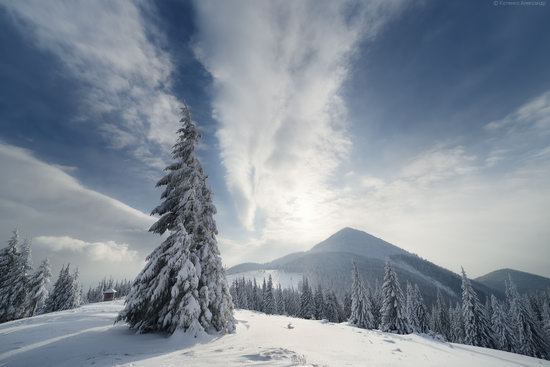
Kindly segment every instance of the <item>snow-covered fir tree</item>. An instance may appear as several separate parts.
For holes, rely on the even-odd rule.
[[[161,331],[172,333],[178,328],[195,334],[203,331],[232,332],[235,327],[232,302],[220,257],[216,239],[217,231],[215,222],[213,217],[216,211],[203,169],[196,155],[196,151],[200,137],[197,127],[192,120],[189,109],[185,106],[182,110],[181,126],[177,132],[178,137],[172,151],[174,162],[165,169],[169,172],[156,184],[165,188],[161,196],[163,202],[151,212],[160,215],[159,220],[151,227],[150,231],[159,234],[170,233],[166,240],[149,255],[145,267],[137,277],[127,298],[125,308],[121,311],[117,320],[127,322],[131,328],[140,332]]]
[[[17,318],[22,318],[31,316],[31,311],[30,306],[28,301],[29,293],[33,271],[32,262],[32,257],[31,242],[29,239],[25,239],[21,247],[20,268],[20,285],[21,289],[20,294],[21,299],[17,301],[21,303],[21,306]]]
[[[492,309],[491,322],[494,340],[497,348],[501,350],[507,351],[511,351],[513,347],[516,343],[511,325],[511,321],[508,316],[507,312],[505,311],[504,306],[500,304],[496,297],[493,294],[491,297],[491,307]]]
[[[267,284],[264,277],[264,279],[262,283],[262,288],[260,292],[260,297],[261,301],[260,306],[260,311],[265,312],[266,305],[265,300],[266,297],[265,296],[267,292]]]
[[[413,286],[407,281],[406,298],[406,310],[405,314],[411,331],[419,333],[423,333],[427,332],[427,317],[424,302],[421,294],[417,285]]]
[[[29,282],[32,269],[30,266],[30,241],[20,244],[18,232],[14,230],[8,244],[0,253],[0,322],[4,322],[18,319],[27,316],[28,312],[27,293],[29,286]]]
[[[316,289],[314,297],[315,317],[315,319],[320,320],[322,320],[325,316],[325,299],[321,285],[319,284]]]
[[[315,315],[315,306],[312,291],[308,281],[307,277],[304,276],[302,282],[302,290],[300,298],[300,309],[299,313],[300,317],[307,319],[314,319]]]
[[[257,285],[256,279],[254,279],[253,286],[252,295],[252,299],[250,304],[252,310],[261,311],[261,305],[262,303],[261,298],[260,291]]]
[[[51,270],[49,260],[45,259],[40,265],[32,277],[28,294],[28,301],[29,317],[40,313],[44,311],[45,303],[48,297],[49,291],[49,287],[51,276]]]
[[[404,297],[398,281],[397,275],[393,269],[389,261],[386,261],[384,279],[382,290],[383,301],[381,313],[382,313],[381,330],[386,332],[390,332],[400,334],[406,334],[410,332],[409,326],[405,316]]]
[[[343,319],[348,320],[350,320],[349,319],[351,315],[351,309],[352,305],[351,294],[350,292],[345,292],[343,299],[342,305],[343,313]]]
[[[539,324],[536,319],[530,306],[525,297],[520,296],[514,283],[510,278],[506,285],[506,293],[509,310],[509,317],[511,321],[513,330],[515,337],[514,343],[511,350],[516,353],[541,358],[549,358],[548,345]]]
[[[327,292],[325,299],[325,317],[328,321],[333,322],[340,322],[346,319],[343,309],[334,292]]]
[[[280,282],[278,285],[275,293],[276,309],[277,314],[284,315],[286,314],[285,300],[281,286]]]
[[[14,319],[15,315],[15,308],[13,305],[13,296],[14,284],[16,281],[15,275],[19,260],[20,253],[19,246],[19,236],[17,230],[14,230],[12,236],[8,241],[7,246],[3,248],[0,253],[0,322],[6,322]]]
[[[78,283],[78,271],[75,271],[72,275],[70,272],[70,265],[63,266],[55,283],[52,291],[46,301],[45,308],[45,312],[51,312],[71,309],[80,306],[80,287]]]
[[[471,285],[470,281],[467,277],[463,268],[462,271],[462,314],[464,326],[464,343],[470,345],[493,348],[494,345],[490,323],[485,317],[485,313],[476,293]]]
[[[70,277],[70,278],[72,285],[72,292],[70,292],[70,297],[68,301],[69,307],[70,309],[75,308],[81,305],[82,301],[82,287],[78,280],[79,276],[79,271],[77,267],[74,272]]]
[[[550,302],[548,298],[544,301],[544,302],[542,310],[542,326],[545,333],[548,341],[550,342]]]
[[[442,336],[449,341],[450,324],[448,312],[448,307],[445,303],[441,292],[439,288],[437,290],[436,302],[432,310],[432,320],[433,324],[432,326],[432,330]]]
[[[275,314],[276,312],[276,306],[274,290],[272,278],[271,274],[269,274],[269,275],[264,295],[264,312],[267,314]]]
[[[449,341],[456,343],[463,343],[464,335],[464,325],[462,317],[462,308],[458,302],[454,308],[450,307],[449,310],[450,329],[449,336]]]
[[[367,297],[369,308],[373,317],[373,325],[375,329],[380,327],[382,319],[382,306],[383,302],[382,297],[382,291],[377,278],[373,287],[369,288],[367,293]]]
[[[373,317],[368,304],[367,296],[367,292],[361,279],[355,262],[352,263],[352,278],[351,301],[352,301],[351,308],[351,313],[349,322],[354,325],[361,328],[373,329],[375,327]]]

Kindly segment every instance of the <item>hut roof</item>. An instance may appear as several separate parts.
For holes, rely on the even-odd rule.
[[[108,294],[117,293],[117,291],[115,289],[111,288],[107,289],[103,291],[104,295],[105,293]]]

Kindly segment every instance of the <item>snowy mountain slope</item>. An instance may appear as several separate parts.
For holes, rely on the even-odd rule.
[[[545,277],[533,274],[512,269],[500,269],[484,275],[475,279],[478,282],[487,286],[488,287],[504,292],[505,286],[505,281],[508,281],[509,276],[512,278],[518,289],[522,293],[529,293],[535,291],[542,291],[550,288],[550,279]]]
[[[236,333],[222,337],[206,336],[195,338],[182,334],[176,334],[171,337],[155,334],[134,334],[124,325],[112,325],[116,314],[123,306],[120,301],[86,305],[75,310],[53,313],[7,323],[0,325],[0,366],[20,367],[35,366],[143,366],[147,367],[190,366],[293,366],[297,365],[320,366],[484,366],[550,366],[550,362],[500,351],[440,342],[416,335],[402,336],[360,329],[344,324],[335,324],[278,316],[270,316],[249,311],[237,310],[235,314],[238,324]],[[293,328],[287,327],[290,322]]]
[[[260,276],[255,279],[261,283],[263,276],[262,270],[275,271],[282,274],[277,276],[284,278],[284,272],[299,274],[306,274],[312,285],[321,284],[324,288],[333,290],[340,296],[349,289],[351,280],[351,261],[357,262],[362,278],[372,283],[382,280],[384,272],[384,262],[387,256],[392,260],[402,286],[404,287],[407,281],[418,284],[424,296],[425,300],[429,303],[435,300],[438,289],[453,302],[460,300],[461,290],[461,279],[459,275],[436,265],[420,257],[365,232],[349,228],[344,228],[318,244],[308,251],[289,254],[266,264],[246,263],[228,269],[227,273],[231,278],[240,277],[250,278],[254,274]],[[498,297],[502,295],[500,291],[492,289],[480,283],[472,282],[479,297],[483,299],[493,293]]]

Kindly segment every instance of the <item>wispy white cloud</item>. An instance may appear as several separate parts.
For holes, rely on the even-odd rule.
[[[80,246],[85,252],[68,254],[52,252],[52,247],[36,247],[35,250],[41,254],[34,259],[39,259],[43,256],[51,256],[53,264],[58,266],[70,257],[74,264],[85,263],[92,257],[101,258],[110,253],[113,259],[118,259],[122,256],[127,256],[136,263],[115,269],[104,269],[94,264],[85,270],[89,277],[96,277],[111,273],[132,274],[141,263],[135,256],[137,251],[142,259],[158,242],[158,237],[146,232],[155,219],[117,200],[85,187],[61,168],[43,162],[33,157],[30,152],[13,146],[0,143],[0,171],[2,175],[0,182],[0,212],[2,216],[0,223],[0,232],[6,239],[13,228],[18,227],[24,237],[82,239]],[[74,246],[80,240],[75,240],[70,243]]]
[[[157,44],[162,42],[162,36],[151,23],[144,20],[140,8],[149,13],[156,11],[146,4],[129,1],[24,1],[9,1],[1,3],[12,15],[22,32],[30,37],[38,46],[55,54],[71,74],[85,85],[84,94],[80,96],[82,120],[92,116],[93,121],[101,121],[97,127],[115,148],[129,148],[148,164],[161,169],[165,163],[150,151],[149,146],[161,146],[166,153],[174,141],[174,133],[178,119],[178,103],[170,91],[170,77],[173,67],[170,58]]]
[[[325,204],[333,200],[332,181],[340,165],[348,155],[351,143],[346,128],[346,109],[341,97],[341,86],[349,75],[350,58],[361,40],[375,36],[388,19],[396,12],[399,2],[391,1],[356,2],[352,1],[239,1],[233,2],[197,1],[199,33],[197,38],[196,53],[214,79],[214,116],[220,123],[218,134],[223,162],[227,171],[226,182],[234,199],[241,222],[264,244],[270,241],[287,244],[310,239],[318,232],[314,228],[331,207]]]
[[[87,242],[67,236],[38,236],[33,239],[33,246],[42,246],[54,252],[73,252],[80,253],[85,256],[89,256],[92,261],[123,262],[130,262],[135,260],[137,256],[137,251],[130,250],[128,244],[119,244],[113,241],[99,242]]]

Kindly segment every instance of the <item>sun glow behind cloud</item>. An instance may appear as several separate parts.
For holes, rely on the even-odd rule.
[[[350,59],[359,42],[375,35],[396,10],[398,2],[310,1],[291,2],[285,1],[224,3],[205,1],[196,1],[199,18],[199,32],[196,54],[214,78],[214,115],[220,124],[218,134],[223,162],[227,172],[226,183],[234,199],[239,218],[246,229],[255,233],[260,242],[303,243],[318,237],[318,226],[323,225],[332,208],[330,202],[334,200],[333,181],[341,163],[349,155],[350,143],[346,122],[346,108],[340,94],[341,85],[349,75]]]

